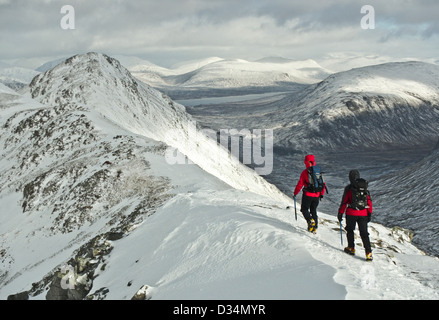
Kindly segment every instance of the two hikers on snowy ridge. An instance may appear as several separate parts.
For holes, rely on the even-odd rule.
[[[371,247],[366,223],[370,222],[372,213],[372,202],[367,187],[367,181],[360,178],[359,170],[351,170],[349,173],[350,184],[346,186],[338,212],[338,219],[341,225],[343,215],[346,211],[346,225],[345,229],[347,233],[348,245],[343,251],[354,256],[355,252],[354,231],[357,223],[359,227],[360,234],[365,250],[367,260],[372,260]],[[318,226],[318,221],[317,208],[327,189],[319,168],[316,164],[314,155],[310,154],[305,156],[304,162],[306,167],[302,172],[294,190],[294,198],[303,189],[301,207],[301,211],[308,225],[308,231],[316,233]]]

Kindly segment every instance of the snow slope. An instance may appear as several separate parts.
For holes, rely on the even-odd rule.
[[[282,59],[262,59],[254,62],[241,59],[230,60],[213,57],[197,61],[192,61],[179,65],[174,68],[170,69],[157,68],[148,64],[130,67],[129,69],[138,79],[155,87],[171,90],[192,88],[227,89],[258,88],[269,87],[273,88],[280,87],[285,89],[298,83],[303,84],[315,83],[320,81],[331,73],[323,68],[316,62],[312,60],[297,61]]]
[[[75,56],[42,75],[35,77],[30,86],[32,97],[45,104],[51,105],[88,107],[96,111],[119,126],[133,133],[149,137],[157,141],[161,141],[178,150],[184,155],[188,156],[193,163],[229,184],[233,187],[271,196],[281,200],[283,196],[275,187],[269,184],[253,171],[243,166],[234,158],[229,156],[228,152],[205,134],[196,128],[192,119],[185,111],[184,107],[174,102],[158,91],[134,79],[128,71],[116,60],[104,55],[90,53],[86,55]]]
[[[14,89],[20,89],[25,86],[29,84],[30,82],[39,72],[34,70],[21,67],[12,66],[0,67],[0,83],[1,83]]]
[[[366,55],[364,53],[346,52],[340,52],[338,53],[330,53],[319,59],[319,64],[330,70],[334,72],[338,72],[347,71],[354,68],[358,68],[381,64],[393,62],[404,62],[417,60],[412,58],[400,58],[400,59],[393,57],[376,55],[372,54]],[[434,63],[434,59],[429,59],[421,61],[429,63]]]
[[[399,242],[397,233],[378,225],[372,224],[371,233],[375,246],[375,262],[368,264],[363,257],[349,257],[341,251],[340,239],[335,218],[321,214],[322,225],[318,235],[309,234],[304,229],[304,219],[294,222],[292,211],[276,208],[276,203],[234,190],[215,191],[210,190],[176,196],[164,206],[147,222],[138,227],[131,236],[116,243],[107,263],[112,266],[111,272],[102,272],[96,280],[97,287],[104,286],[109,289],[108,299],[131,298],[132,290],[125,285],[131,282],[134,290],[148,284],[148,296],[154,299],[313,299],[437,299],[437,259],[420,255],[418,250],[406,243]],[[111,276],[119,270],[122,279]],[[419,277],[413,277],[413,270],[419,270]],[[133,249],[142,243],[142,251]]]
[[[219,173],[209,173],[209,155],[216,152],[216,146],[199,137],[197,148],[184,146],[182,141],[168,136],[169,125],[179,130],[175,135],[186,136],[181,120],[187,117],[183,108],[154,90],[135,81],[117,61],[101,54],[92,53],[74,57],[33,79],[29,95],[23,96],[0,85],[0,184],[0,233],[1,237],[0,298],[59,299],[130,299],[137,294],[149,299],[438,299],[438,259],[425,255],[409,243],[406,231],[371,224],[371,233],[376,261],[369,263],[364,262],[359,244],[359,257],[346,256],[341,250],[339,228],[335,218],[321,213],[319,233],[315,236],[306,232],[303,218],[294,221],[294,211],[285,208],[291,201],[253,172],[230,159],[224,162]],[[177,143],[197,165],[171,165],[165,160],[168,144]]]
[[[439,251],[436,244],[439,237],[439,197],[433,196],[439,189],[439,143],[434,150],[427,156],[416,163],[394,173],[385,175],[376,181],[373,186],[376,190],[380,190],[376,195],[376,205],[379,210],[387,213],[378,217],[380,223],[384,223],[392,226],[397,225],[416,231],[413,239],[413,243],[424,250],[434,255],[439,256]],[[395,213],[395,206],[398,208]]]
[[[439,66],[421,62],[404,62],[400,63],[391,63],[354,69],[332,75],[299,96],[291,96],[280,102],[286,107],[282,116],[284,120],[278,135],[279,140],[299,148],[304,145],[320,148],[324,147],[339,151],[372,149],[376,150],[412,146],[432,146],[436,143],[439,132]],[[274,121],[281,122],[281,118]]]

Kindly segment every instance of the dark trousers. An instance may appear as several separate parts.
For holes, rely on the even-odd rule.
[[[371,246],[367,227],[368,221],[368,217],[346,215],[346,225],[345,229],[347,232],[348,247],[353,248],[355,247],[354,238],[354,231],[356,227],[356,224],[358,224],[361,239],[366,252],[371,252]]]
[[[310,197],[303,194],[302,198],[301,207],[301,211],[305,219],[308,221],[311,219],[314,219],[317,228],[318,222],[317,209],[319,202],[319,197]]]

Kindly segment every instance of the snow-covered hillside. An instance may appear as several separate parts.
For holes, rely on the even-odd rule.
[[[0,83],[1,83],[13,89],[20,89],[25,86],[29,84],[30,82],[39,72],[31,69],[21,67],[11,66],[7,66],[1,67],[0,65]]]
[[[285,209],[292,201],[255,173],[231,157],[215,143],[187,124],[191,118],[182,107],[157,91],[137,81],[115,60],[105,55],[91,53],[73,57],[33,79],[27,95],[21,95],[0,84],[0,242],[0,298],[59,299],[246,299],[437,299],[439,260],[423,254],[410,243],[405,231],[371,224],[371,233],[375,256],[374,263],[365,263],[358,243],[358,257],[346,256],[341,249],[339,227],[335,218],[322,213],[318,235],[307,234],[302,216],[295,222],[293,210]],[[169,147],[177,148],[198,165],[171,165],[166,158]]]
[[[320,59],[318,60],[320,65],[321,65],[328,69],[333,71],[334,73],[346,71],[350,70],[354,68],[358,68],[381,64],[392,62],[404,62],[413,61],[413,58],[398,58],[387,56],[377,55],[373,54],[365,55],[364,53],[344,52],[340,52],[338,53],[329,53]],[[420,61],[430,63],[437,64],[435,59],[425,59]]]
[[[215,141],[195,128],[193,120],[185,111],[184,107],[174,102],[158,91],[134,79],[128,71],[118,61],[107,56],[90,53],[86,55],[75,56],[42,75],[35,77],[30,86],[32,97],[45,104],[62,106],[85,107],[93,109],[118,126],[131,132],[161,141],[178,150],[198,166],[236,188],[246,190],[279,198],[279,192],[275,187],[268,184],[253,171],[243,166]],[[253,181],[250,185],[247,180]]]
[[[242,90],[252,88],[274,88],[288,90],[288,87],[298,84],[307,84],[316,83],[322,80],[331,73],[313,60],[296,61],[294,60],[270,58],[258,60],[253,62],[241,59],[230,60],[213,57],[197,61],[191,61],[177,66],[171,69],[159,68],[148,63],[133,66],[129,68],[133,75],[142,81],[158,88],[162,88],[172,92],[191,88],[215,90],[238,89]]]
[[[377,217],[378,222],[393,226],[395,225],[416,230],[413,240],[414,244],[422,248],[432,254],[439,256],[439,249],[437,246],[437,240],[439,237],[439,198],[433,195],[439,190],[439,142],[435,149],[426,157],[414,164],[397,172],[385,175],[372,184],[376,190],[381,190],[375,194],[377,200],[376,205],[379,211],[388,213]]]
[[[318,148],[324,147],[342,151],[355,150],[399,148],[405,146],[417,146],[435,145],[439,132],[439,66],[421,62],[405,62],[403,63],[391,63],[355,69],[331,75],[320,83],[310,88],[301,96],[290,96],[281,103],[288,107],[282,115],[285,120],[278,136],[284,144],[291,144],[299,149],[301,144]]]

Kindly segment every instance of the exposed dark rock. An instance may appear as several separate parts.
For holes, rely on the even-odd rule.
[[[29,299],[29,295],[27,291],[24,291],[19,293],[11,295],[8,296],[7,300],[27,300]]]

